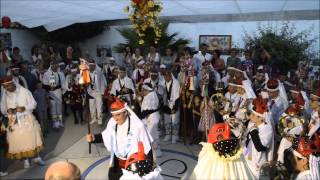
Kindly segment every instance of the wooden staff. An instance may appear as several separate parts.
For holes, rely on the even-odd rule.
[[[186,100],[187,102],[186,92],[186,88],[184,87],[182,88],[183,94],[183,98],[182,96],[183,102],[182,106],[183,110],[183,121],[182,126],[183,134],[184,138],[183,136],[184,142],[184,146],[186,143],[186,139],[187,137],[186,130],[187,132],[186,127],[186,109],[187,105]],[[183,106],[186,105],[186,107]]]
[[[85,118],[87,121],[87,133],[90,134],[91,134],[91,128],[90,123],[91,119],[89,107],[89,95],[87,90],[87,86],[84,86],[85,96],[85,108],[84,110]],[[88,143],[89,147],[89,154],[91,154],[91,144],[90,142]]]

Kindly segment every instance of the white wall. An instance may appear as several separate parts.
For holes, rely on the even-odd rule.
[[[252,21],[250,22],[226,22],[204,23],[171,23],[168,29],[170,33],[177,32],[179,33],[179,37],[187,38],[191,40],[191,44],[188,46],[194,47],[198,50],[199,40],[199,35],[232,35],[232,45],[241,48],[245,47],[244,46],[243,38],[245,30],[249,33],[253,33],[257,32],[257,28],[261,25],[271,25],[274,27],[281,27],[283,21],[260,21],[258,22]],[[120,34],[116,30],[116,28],[120,28],[125,26],[112,26],[103,33],[97,36],[79,44],[83,51],[88,50],[91,55],[95,57],[96,46],[100,44],[106,44],[112,47],[116,45],[121,42],[124,42],[124,40]],[[290,21],[296,28],[297,32],[308,29],[312,26],[311,36],[312,38],[317,37],[317,41],[312,48],[313,50],[318,52],[319,57],[319,48],[320,40],[319,36],[320,32],[320,24],[319,20],[301,20],[299,21]],[[118,56],[113,53],[116,57]]]
[[[21,52],[22,55],[25,60],[30,60],[31,58],[31,49],[33,45],[41,43],[40,42],[40,40],[33,34],[29,31],[25,29],[7,29],[1,28],[0,31],[2,33],[11,33],[12,44],[12,48],[16,46],[20,48]]]

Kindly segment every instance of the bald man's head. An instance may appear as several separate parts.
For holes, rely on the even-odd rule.
[[[56,162],[50,165],[47,170],[45,176],[45,180],[80,180],[81,174],[79,168],[74,164],[70,162],[64,161],[58,161],[60,162]]]

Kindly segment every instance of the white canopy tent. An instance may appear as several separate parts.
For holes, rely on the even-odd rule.
[[[114,20],[127,19],[127,13],[123,12],[124,7],[130,4],[130,0],[1,0],[1,16],[9,16],[12,20],[20,23],[29,28],[40,26],[44,26],[48,31],[52,31],[77,23],[82,23],[95,21]],[[204,15],[227,14],[239,14],[263,12],[299,11],[300,10],[319,10],[319,0],[162,0],[164,7],[160,15],[163,17],[190,15]]]

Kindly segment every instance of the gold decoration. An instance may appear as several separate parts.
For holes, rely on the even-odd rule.
[[[158,16],[162,9],[162,3],[158,0],[131,0],[131,7],[128,6],[124,8],[124,11],[129,13],[128,18],[131,21],[133,30],[138,33],[139,39],[139,44],[144,44],[144,40],[143,39],[145,36],[147,29],[153,29],[154,32],[156,36],[153,43],[157,44],[161,37],[161,31],[159,27],[161,24],[159,20],[159,16]]]

